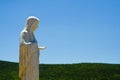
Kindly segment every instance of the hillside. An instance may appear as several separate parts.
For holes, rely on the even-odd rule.
[[[40,64],[40,80],[120,80],[120,64],[108,64],[92,63],[83,63],[79,64],[58,64],[54,65],[50,64]],[[18,63],[8,62],[4,61],[0,61],[0,80],[19,80],[18,75]]]

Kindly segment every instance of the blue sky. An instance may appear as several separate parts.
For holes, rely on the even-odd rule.
[[[38,41],[39,46],[45,45],[48,48],[45,50],[40,52],[40,62],[42,63],[51,64],[55,64],[76,63],[82,63],[86,62],[95,63],[111,63],[120,64],[120,4],[120,0],[1,0],[0,3],[0,13],[1,17],[0,20],[1,24],[0,31],[0,60],[4,60],[8,61],[17,62],[19,61],[19,36],[21,31],[24,27],[27,17],[32,16],[30,15],[40,18],[40,23],[38,29],[36,30],[35,35]]]

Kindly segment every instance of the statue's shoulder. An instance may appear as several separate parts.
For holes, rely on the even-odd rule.
[[[24,36],[28,34],[28,31],[26,30],[22,30],[20,34],[22,36]]]
[[[20,34],[20,42],[23,46],[25,39],[26,41],[27,35],[28,37],[28,32],[26,30],[22,30]]]

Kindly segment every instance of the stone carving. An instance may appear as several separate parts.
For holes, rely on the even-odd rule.
[[[31,16],[29,17],[28,17],[27,21],[23,30],[22,31],[20,35],[20,48],[19,52],[20,50],[19,59],[19,76],[21,80],[39,80],[39,50],[44,50],[45,48],[46,47],[42,47],[38,48],[37,40],[36,39],[34,35],[34,32],[38,26],[39,20],[37,17]]]

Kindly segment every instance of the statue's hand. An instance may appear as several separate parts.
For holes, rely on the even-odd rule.
[[[44,46],[40,47],[37,49],[42,50],[46,49],[46,46]]]

